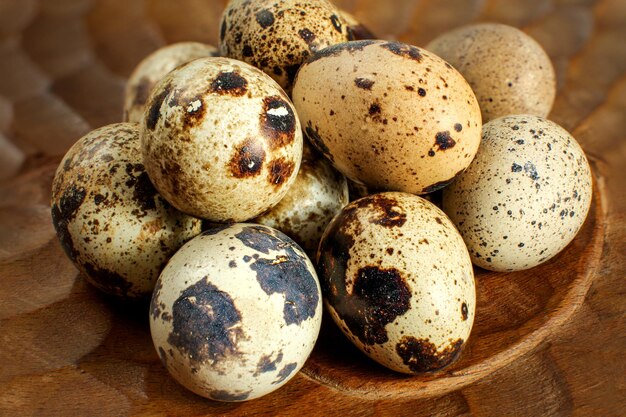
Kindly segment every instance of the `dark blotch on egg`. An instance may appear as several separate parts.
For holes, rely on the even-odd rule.
[[[248,398],[251,391],[239,393],[233,393],[228,391],[222,390],[215,390],[210,392],[209,392],[208,396],[213,400],[230,402],[237,401],[243,401]]]
[[[265,29],[273,25],[275,21],[275,18],[272,12],[268,10],[265,9],[260,11],[255,15],[257,23],[264,29]]]
[[[168,84],[162,88],[158,95],[154,96],[149,104],[148,112],[147,112],[145,122],[147,129],[154,130],[158,121],[160,114],[160,110],[163,103],[165,99],[171,91],[171,85]]]
[[[295,138],[295,131],[297,123],[295,115],[289,103],[277,95],[263,98],[263,110],[260,116],[260,123],[262,132],[264,136],[270,139],[269,144],[272,149],[276,149],[291,144]]]
[[[396,352],[402,359],[404,364],[408,366],[411,371],[415,373],[419,373],[440,370],[454,361],[460,354],[463,344],[463,339],[458,339],[445,348],[442,352],[438,352],[436,346],[427,339],[420,339],[410,336],[404,336],[396,346]]]
[[[392,41],[379,45],[383,48],[386,49],[395,54],[402,57],[421,62],[422,58],[421,52],[418,48],[414,46]]]
[[[285,301],[283,315],[286,324],[298,324],[310,318],[315,316],[319,300],[317,287],[315,278],[308,269],[307,258],[293,248],[298,246],[283,233],[276,231],[272,235],[265,227],[247,226],[235,236],[246,246],[266,254],[271,250],[285,252],[269,259],[260,257],[248,266],[256,273],[257,280],[264,292],[269,295],[276,293],[283,294]]]
[[[359,88],[367,90],[371,90],[372,86],[376,83],[374,81],[364,78],[356,78],[355,81],[355,85]]]
[[[77,255],[71,235],[68,229],[69,223],[74,219],[79,208],[83,202],[87,194],[86,190],[72,185],[64,192],[60,199],[59,204],[52,204],[52,216],[53,222],[57,235],[64,250],[70,259],[74,259]]]
[[[281,369],[281,370],[278,374],[278,379],[272,382],[272,384],[278,384],[282,382],[291,375],[292,372],[296,369],[297,365],[297,363],[290,363]]]
[[[227,72],[221,71],[218,75],[211,83],[209,90],[212,93],[216,93],[222,95],[243,96],[247,91],[248,81],[238,73],[233,71],[231,72]]]
[[[133,285],[124,277],[119,274],[104,268],[99,268],[90,263],[84,263],[83,267],[88,276],[101,288],[107,293],[122,296],[126,296]]]
[[[279,186],[289,179],[293,173],[295,168],[295,162],[286,160],[283,158],[278,159],[274,160],[269,163],[269,174],[268,179],[271,184],[275,186]]]
[[[230,172],[234,177],[239,178],[253,177],[260,174],[265,160],[266,153],[261,143],[253,139],[248,139],[236,147],[233,156],[230,161]]]
[[[445,131],[443,132],[438,132],[435,137],[435,146],[440,150],[445,150],[453,148],[456,144],[456,142],[450,135],[450,131]]]
[[[224,292],[209,282],[208,276],[184,290],[174,303],[172,308],[173,320],[173,328],[168,337],[168,343],[175,347],[192,362],[218,361],[226,357],[239,354],[237,345],[237,341],[244,336],[242,329],[236,325],[241,322],[241,316],[230,295]],[[152,303],[158,302],[158,298],[153,298]]]

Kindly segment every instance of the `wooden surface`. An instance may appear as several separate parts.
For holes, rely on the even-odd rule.
[[[523,28],[545,46],[556,67],[560,90],[550,118],[572,131],[592,160],[596,182],[594,207],[581,234],[563,254],[538,269],[510,275],[479,272],[477,324],[461,361],[442,374],[413,378],[393,374],[364,359],[326,320],[320,341],[304,370],[282,389],[259,400],[241,404],[223,404],[205,400],[181,388],[167,375],[151,345],[145,306],[129,307],[103,296],[86,284],[64,255],[54,235],[49,212],[50,181],[60,157],[75,140],[93,128],[120,120],[124,81],[140,58],[161,45],[186,39],[215,43],[223,0],[0,0],[0,415],[277,415],[563,415],[626,416],[626,279],[626,193],[624,169],[626,162],[626,0],[345,0],[337,2],[369,25],[380,36],[422,45],[444,30],[472,21],[499,21]]]

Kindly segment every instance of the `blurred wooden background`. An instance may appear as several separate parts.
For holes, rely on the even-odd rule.
[[[282,389],[259,400],[242,404],[220,404],[205,400],[182,389],[167,376],[150,344],[146,320],[137,311],[112,302],[88,287],[62,253],[51,226],[48,201],[51,177],[61,156],[80,136],[101,125],[121,121],[124,81],[141,58],[160,46],[174,41],[197,40],[215,44],[223,0],[0,0],[0,415],[203,415],[207,414],[328,415],[553,415],[626,416],[626,258],[626,193],[624,167],[626,163],[626,0],[336,0],[338,5],[353,13],[382,38],[397,39],[420,46],[446,30],[469,22],[498,21],[522,28],[542,44],[554,61],[560,88],[551,118],[572,132],[593,159],[606,187],[603,203],[607,214],[604,245],[594,281],[580,310],[545,342],[524,357],[469,386],[440,397],[402,395],[368,399],[321,384],[300,373]]]

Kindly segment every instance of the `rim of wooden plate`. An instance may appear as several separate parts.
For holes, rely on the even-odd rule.
[[[600,262],[606,231],[606,223],[608,202],[604,177],[600,174],[599,159],[587,154],[593,176],[593,197],[590,212],[594,214],[585,221],[594,223],[586,227],[592,227],[588,255],[588,266],[583,274],[578,275],[571,282],[565,295],[550,311],[547,321],[544,315],[534,316],[519,328],[530,327],[538,321],[545,320],[545,322],[503,350],[483,360],[458,369],[445,370],[432,376],[430,380],[418,375],[410,378],[398,373],[398,379],[391,384],[377,382],[371,383],[366,380],[357,385],[333,376],[325,375],[323,369],[318,370],[314,367],[303,366],[301,372],[304,376],[325,386],[348,395],[368,400],[376,400],[391,398],[417,399],[444,395],[462,388],[487,376],[508,365],[532,351],[553,334],[555,329],[566,323],[582,305],[595,276]]]

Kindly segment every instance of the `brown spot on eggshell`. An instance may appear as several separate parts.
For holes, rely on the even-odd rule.
[[[445,150],[453,148],[456,144],[456,142],[450,135],[450,131],[445,131],[443,132],[438,132],[435,137],[435,146],[439,150]]]
[[[90,278],[96,282],[100,288],[104,289],[107,293],[122,296],[127,295],[133,284],[126,278],[117,273],[104,268],[99,268],[88,262],[83,265],[83,267]]]
[[[314,42],[316,38],[315,34],[308,29],[304,28],[300,30],[299,29],[298,34],[309,46],[311,49],[313,46],[313,42]]]
[[[231,174],[236,178],[243,178],[252,177],[260,174],[263,166],[266,155],[266,153],[261,143],[257,140],[249,138],[245,141],[236,147],[232,158],[229,165]]]
[[[355,81],[355,85],[359,88],[367,90],[371,90],[373,85],[376,83],[372,80],[371,80],[364,78],[357,78],[353,81]]]
[[[466,303],[464,301],[461,306],[461,308],[462,320],[465,321],[468,319],[468,308]]]
[[[63,249],[70,259],[74,259],[76,255],[76,250],[73,243],[72,237],[68,230],[68,225],[74,218],[78,209],[85,199],[87,192],[84,188],[79,188],[75,186],[70,186],[63,194],[58,205],[56,203],[52,205],[52,215],[53,223]]]
[[[330,18],[331,21],[333,26],[337,32],[341,33],[342,31],[342,26],[340,18],[336,15],[333,14]]]
[[[221,71],[211,83],[209,90],[210,92],[222,95],[231,95],[237,97],[243,96],[248,90],[248,81],[238,73],[234,71],[225,72]]]
[[[420,49],[414,46],[401,43],[397,42],[388,42],[380,45],[380,46],[399,56],[419,62],[422,60],[422,55]]]
[[[275,19],[274,14],[269,10],[265,9],[256,13],[255,18],[256,18],[256,22],[264,29],[266,29],[274,24]]]
[[[294,171],[295,165],[293,161],[287,160],[283,158],[279,158],[269,163],[269,175],[268,179],[272,185],[277,186],[281,185],[290,178]]]
[[[296,369],[297,365],[297,363],[291,363],[284,366],[278,374],[276,380],[271,383],[274,384],[278,384],[282,382],[291,375],[294,370]]]
[[[216,390],[208,392],[208,397],[212,399],[217,401],[232,402],[244,401],[248,399],[250,395],[251,391],[239,392],[232,392],[224,390]]]
[[[270,139],[269,144],[272,149],[283,147],[292,143],[295,137],[296,117],[288,102],[278,96],[271,96],[263,99],[263,111],[260,117],[261,130],[266,137]]]
[[[420,339],[410,336],[404,336],[396,346],[396,352],[402,359],[404,364],[408,366],[411,371],[415,373],[419,373],[435,371],[442,369],[454,361],[460,355],[463,344],[463,339],[458,339],[447,346],[441,351],[437,350],[436,346],[427,339]]]
[[[146,112],[145,123],[147,128],[154,131],[159,118],[161,110],[161,107],[166,98],[171,91],[171,86],[167,84],[154,96],[153,96],[148,104],[149,106],[147,114]]]
[[[336,309],[344,319],[350,331],[365,344],[370,345],[385,343],[388,339],[385,326],[395,320],[395,318],[405,313],[409,309],[411,293],[400,272],[393,268],[382,268],[374,266],[370,266],[359,269],[355,278],[352,294],[345,293],[342,301],[337,304],[333,303]],[[340,291],[346,291],[345,287],[340,290],[336,287]]]
[[[308,58],[305,62],[305,64],[310,64],[318,60],[330,57],[340,56],[342,52],[346,51],[350,53],[361,50],[367,46],[376,43],[372,40],[363,40],[361,41],[354,41],[342,43],[330,46],[320,50],[316,52]]]
[[[239,325],[241,321],[241,315],[230,295],[220,290],[211,283],[208,278],[204,278],[183,291],[173,304],[172,311],[173,318],[172,329],[167,340],[169,344],[175,347],[193,364],[219,360],[231,356],[239,355],[237,341],[246,337]]]

